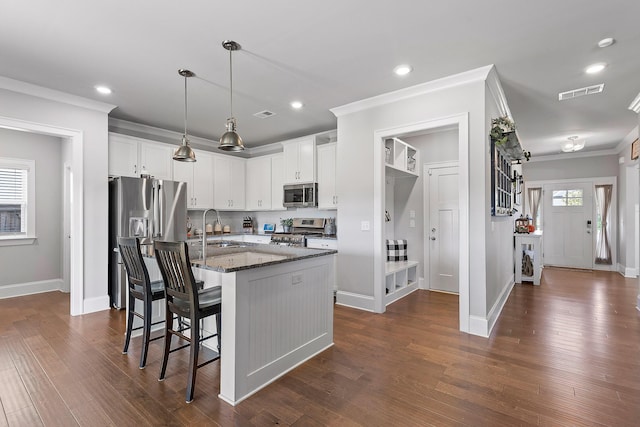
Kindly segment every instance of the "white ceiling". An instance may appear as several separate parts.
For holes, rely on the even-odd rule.
[[[523,145],[535,156],[560,153],[560,145],[570,134],[587,138],[586,150],[613,149],[638,123],[637,115],[627,108],[640,91],[640,2],[631,0],[561,0],[515,1],[501,0],[432,2],[411,0],[327,0],[319,3],[288,0],[222,2],[209,0],[176,1],[128,0],[95,1],[79,0],[5,1],[0,16],[0,75],[117,105],[112,117],[182,132],[184,79],[177,74],[178,68],[188,68],[198,75],[189,80],[189,135],[218,140],[229,114],[229,53],[220,46],[224,39],[236,40],[243,48],[233,54],[234,84],[234,111],[245,145],[252,147],[335,128],[336,119],[328,109],[355,101],[490,64],[496,64]],[[558,92],[605,82],[605,93],[559,102]],[[610,64],[600,75],[587,75],[582,70],[596,61]],[[401,79],[391,72],[399,63],[410,63],[415,71]],[[103,98],[92,89],[97,83],[111,86],[113,94]],[[598,40],[613,36],[617,43],[605,49],[597,47]],[[273,118],[259,119],[252,115],[265,109],[277,113]],[[296,98],[306,104],[302,111],[293,111],[288,103]]]

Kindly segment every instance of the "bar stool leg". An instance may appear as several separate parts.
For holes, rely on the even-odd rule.
[[[198,357],[200,341],[200,326],[198,321],[193,316],[191,319],[191,335],[190,350],[189,373],[186,391],[186,403],[192,403],[194,391],[195,389],[196,373],[198,366]]]
[[[139,369],[143,369],[145,368],[150,338],[152,319],[152,300],[150,296],[145,296],[144,303],[143,335],[143,337],[141,353]]]
[[[133,322],[134,319],[135,299],[132,295],[129,294],[127,311],[128,311],[126,331],[124,346],[121,354],[127,354],[132,332]]]

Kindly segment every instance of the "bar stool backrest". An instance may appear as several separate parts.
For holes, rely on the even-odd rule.
[[[154,251],[156,259],[164,281],[167,300],[167,304],[172,312],[188,316],[189,314],[185,312],[185,308],[184,303],[177,306],[174,302],[174,298],[189,303],[189,311],[191,312],[199,306],[197,287],[192,271],[188,253],[188,248],[186,242],[179,242],[157,241],[154,244]]]
[[[151,294],[151,289],[149,275],[141,253],[139,238],[133,237],[119,237],[118,240],[119,251],[127,273],[130,292],[133,292],[138,298],[142,299],[141,293],[144,292]]]

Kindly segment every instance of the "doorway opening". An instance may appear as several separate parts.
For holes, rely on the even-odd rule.
[[[375,272],[374,303],[376,312],[385,312],[386,279],[385,262],[387,258],[386,232],[387,228],[385,207],[388,202],[386,193],[387,181],[385,159],[385,141],[391,138],[399,138],[413,146],[421,144],[418,140],[432,134],[449,134],[450,143],[434,143],[429,155],[419,154],[422,161],[418,168],[420,172],[419,185],[403,183],[393,191],[409,195],[413,201],[418,200],[418,207],[410,203],[395,212],[395,216],[402,224],[395,229],[404,230],[404,235],[411,236],[408,240],[409,254],[412,247],[416,248],[420,265],[419,269],[423,287],[431,281],[425,273],[429,269],[424,266],[431,263],[426,261],[427,243],[431,237],[425,217],[430,216],[425,212],[424,186],[429,184],[422,170],[425,163],[450,161],[457,162],[458,169],[457,182],[448,184],[456,187],[458,206],[457,224],[453,223],[448,225],[449,230],[455,230],[447,240],[457,240],[457,250],[459,257],[456,264],[447,267],[457,274],[459,302],[459,326],[461,331],[469,332],[470,317],[469,310],[469,201],[468,113],[387,129],[374,132],[374,142],[379,145],[379,149],[374,150],[374,163],[380,167],[374,168],[374,239],[377,243],[374,250]],[[453,154],[449,157],[438,157],[442,150]],[[396,231],[395,236],[402,237]],[[430,145],[425,141],[425,147]]]

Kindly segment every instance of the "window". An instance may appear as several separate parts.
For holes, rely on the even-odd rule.
[[[569,207],[574,206],[583,206],[583,189],[571,189],[569,190],[554,190],[552,194],[552,204],[554,207],[563,206]]]
[[[17,240],[32,239],[24,243],[30,243],[35,236],[35,162],[31,160],[4,158],[0,158],[0,242],[7,243]]]

